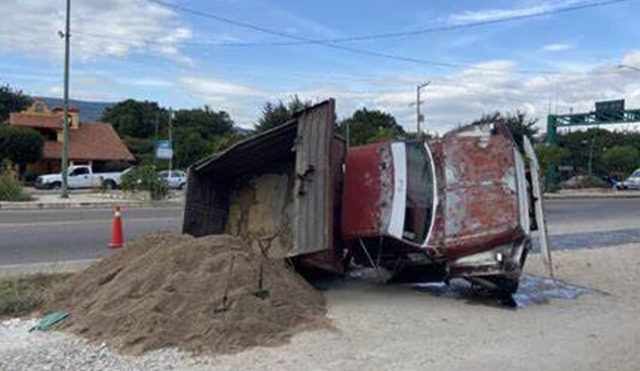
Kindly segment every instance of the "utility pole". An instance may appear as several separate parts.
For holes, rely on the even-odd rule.
[[[425,121],[424,120],[424,116],[421,113],[420,107],[421,103],[420,94],[422,89],[426,87],[430,84],[430,81],[426,81],[416,86],[416,112],[417,128],[417,132],[420,136],[422,132],[421,127],[421,122]]]
[[[170,159],[169,160],[169,174],[171,174],[173,169],[173,151],[174,147],[172,139],[172,123],[174,115],[172,109],[170,109],[169,112],[169,129],[168,127],[169,133],[169,143],[171,148],[171,152],[172,154]]]
[[[155,124],[155,128],[154,147],[154,161],[153,163],[154,171],[156,171],[157,165],[157,145],[158,141],[159,121],[159,112],[160,111],[156,112]]]
[[[61,189],[61,198],[65,199],[69,197],[68,192],[68,163],[69,141],[69,70],[70,48],[70,0],[66,0],[66,20],[65,31],[63,36],[65,41],[64,81],[64,106],[63,113],[64,117],[63,136],[63,149],[61,159],[62,182]]]

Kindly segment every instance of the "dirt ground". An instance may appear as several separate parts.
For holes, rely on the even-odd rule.
[[[334,283],[324,293],[328,303],[328,314],[337,330],[320,330],[298,334],[285,346],[254,348],[234,355],[190,357],[174,350],[163,350],[135,358],[125,357],[98,345],[89,345],[71,335],[59,333],[25,334],[28,323],[15,322],[0,324],[0,370],[79,369],[137,370],[163,369],[202,370],[424,370],[638,370],[640,360],[640,244],[608,248],[559,252],[554,255],[557,276],[564,281],[590,290],[576,299],[551,299],[545,304],[533,304],[516,309],[508,309],[488,302],[470,300],[463,296],[421,291],[407,286],[385,286],[358,282]],[[530,274],[543,274],[542,266],[537,256],[532,254],[527,269]]]

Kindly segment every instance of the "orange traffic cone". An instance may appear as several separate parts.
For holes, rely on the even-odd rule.
[[[124,242],[123,230],[121,216],[121,211],[120,206],[116,206],[115,208],[112,231],[111,239],[108,245],[111,248],[119,248],[123,246]]]

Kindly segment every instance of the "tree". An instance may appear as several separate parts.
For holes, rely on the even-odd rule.
[[[290,98],[289,103],[284,103],[281,99],[278,103],[266,102],[262,109],[262,117],[257,121],[256,130],[260,132],[273,128],[285,123],[293,118],[296,113],[307,108],[311,107],[312,103],[311,101],[301,101],[297,95]]]
[[[20,176],[24,175],[25,170],[28,163],[36,162],[42,158],[43,145],[44,139],[38,132],[33,129],[9,126],[0,126],[0,159],[8,159],[13,163],[18,165]]]
[[[234,123],[228,113],[224,111],[213,111],[209,106],[205,105],[204,108],[188,109],[180,110],[176,112],[173,124],[176,130],[187,129],[196,129],[201,136],[206,140],[210,140],[217,136],[226,135],[232,131]]]
[[[363,108],[356,111],[351,117],[341,121],[338,125],[338,132],[346,137],[346,132],[347,124],[349,127],[349,136],[350,146],[356,146],[381,141],[398,139],[406,135],[404,129],[398,124],[393,116],[388,113],[378,110],[369,110]]]
[[[132,99],[128,99],[105,109],[102,115],[101,120],[112,124],[121,137],[147,138],[153,137],[155,134],[156,122],[160,125],[167,123],[169,118],[167,110],[158,106],[158,102],[144,101],[137,101]]]
[[[177,168],[187,168],[187,167],[210,154],[210,148],[211,144],[200,136],[198,132],[194,131],[191,131],[186,133],[185,137],[179,141],[179,144],[176,149],[175,158]]]
[[[498,111],[491,114],[485,114],[479,119],[474,121],[473,124],[484,123],[501,123],[507,126],[517,144],[523,146],[522,139],[525,135],[534,143],[534,137],[538,132],[539,130],[536,126],[537,118],[529,118],[524,112],[518,111],[514,114],[509,114],[511,113],[504,114]]]
[[[238,142],[249,137],[251,135],[247,134],[238,132],[232,132],[223,136],[219,136],[214,139],[211,146],[211,153],[222,151],[228,148],[237,142]]]
[[[608,172],[616,174],[620,176],[625,176],[640,166],[640,152],[632,146],[626,145],[624,146],[615,146],[612,148],[605,151],[602,157],[602,161],[608,171]]]
[[[12,89],[7,85],[3,85],[5,86],[0,86],[0,123],[8,119],[10,113],[22,111],[30,105],[32,101],[31,98],[23,94],[21,91]]]
[[[569,150],[560,146],[543,143],[537,145],[535,149],[540,165],[540,170],[544,175],[550,163],[552,163],[556,165],[560,165],[564,164],[566,160],[570,158],[571,154]]]

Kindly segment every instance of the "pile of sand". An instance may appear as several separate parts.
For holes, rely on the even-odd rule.
[[[72,278],[64,290],[58,290],[50,309],[67,310],[73,316],[62,326],[92,340],[102,341],[129,354],[139,354],[148,350],[166,347],[176,347],[190,351],[235,352],[252,346],[281,344],[298,331],[326,326],[324,298],[283,262],[266,260],[243,244],[240,239],[226,235],[195,238],[187,236],[161,234],[146,237],[128,244],[120,251],[108,257]],[[265,293],[257,294],[262,261]],[[223,298],[228,285],[228,304],[223,306]]]

